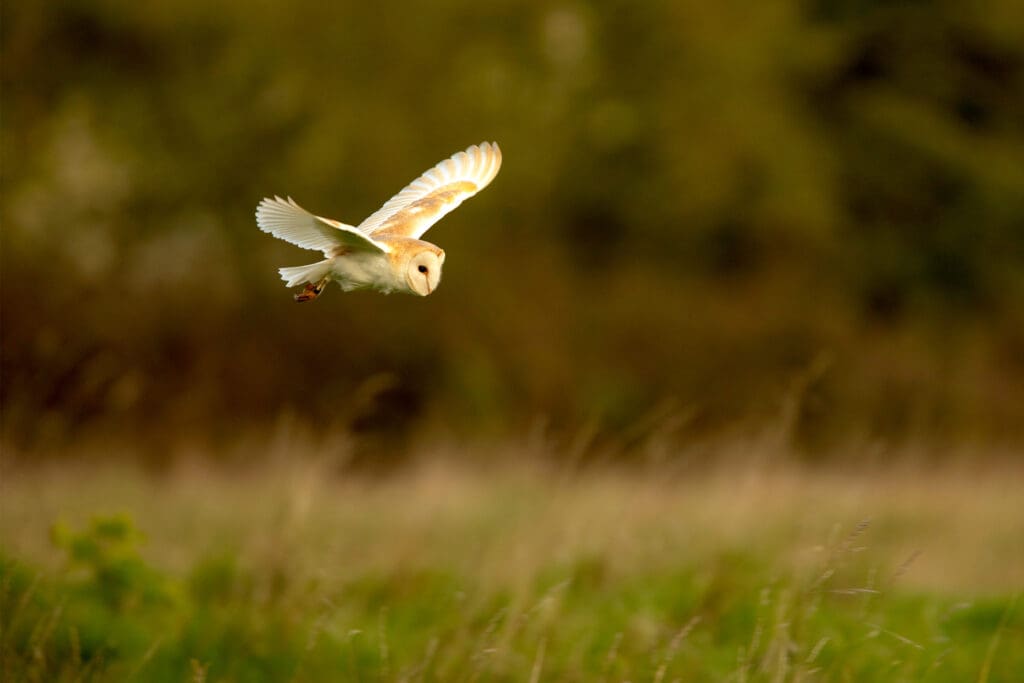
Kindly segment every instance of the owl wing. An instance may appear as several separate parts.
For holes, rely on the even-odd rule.
[[[263,199],[257,207],[256,216],[257,223],[260,229],[286,241],[306,249],[323,251],[329,257],[336,255],[339,247],[346,251],[368,251],[387,252],[388,248],[357,229],[334,220],[313,215],[301,207],[290,198],[284,199],[276,197]]]
[[[383,206],[360,224],[357,229],[367,235],[374,237],[400,237],[419,238],[436,222],[488,185],[498,172],[501,164],[501,152],[497,144],[484,142],[457,153],[427,171],[386,202]]]

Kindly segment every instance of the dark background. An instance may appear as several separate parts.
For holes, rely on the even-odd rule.
[[[1019,445],[1024,434],[1024,13],[1019,2],[459,2],[92,2],[4,3],[2,27],[2,422],[4,443],[28,454],[111,437],[136,441],[163,459],[181,442],[232,442],[287,421],[319,433],[353,433],[371,457],[400,459],[413,440],[516,439],[533,429],[622,454],[654,435],[676,442],[750,429],[781,427],[808,458],[833,457],[849,442]],[[454,152],[487,139],[500,142],[505,166],[491,186],[428,233],[448,254],[441,289],[427,299],[330,290],[315,304],[296,306],[274,269],[318,258],[257,231],[252,213],[264,195],[290,195],[316,213],[356,224],[422,171]]]

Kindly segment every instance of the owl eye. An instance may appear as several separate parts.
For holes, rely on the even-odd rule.
[[[418,271],[421,273],[426,273],[428,272],[428,268],[424,265],[420,265],[419,267],[418,265]]]

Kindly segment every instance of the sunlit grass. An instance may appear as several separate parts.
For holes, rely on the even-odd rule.
[[[567,471],[532,465],[472,468],[431,464],[383,479],[348,474],[310,453],[240,467],[183,466],[156,474],[125,465],[6,468],[0,534],[3,545],[4,677],[50,680],[820,680],[1008,680],[1024,667],[1024,609],[1013,600],[1024,576],[1024,479],[1019,471],[910,468],[867,472],[807,471],[792,466],[736,465],[700,472],[660,467],[653,471]]]

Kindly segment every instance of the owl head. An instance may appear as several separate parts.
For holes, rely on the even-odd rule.
[[[435,290],[440,282],[442,265],[445,259],[445,252],[436,246],[424,244],[422,248],[412,252],[405,269],[405,278],[410,291],[421,296],[427,296]]]

